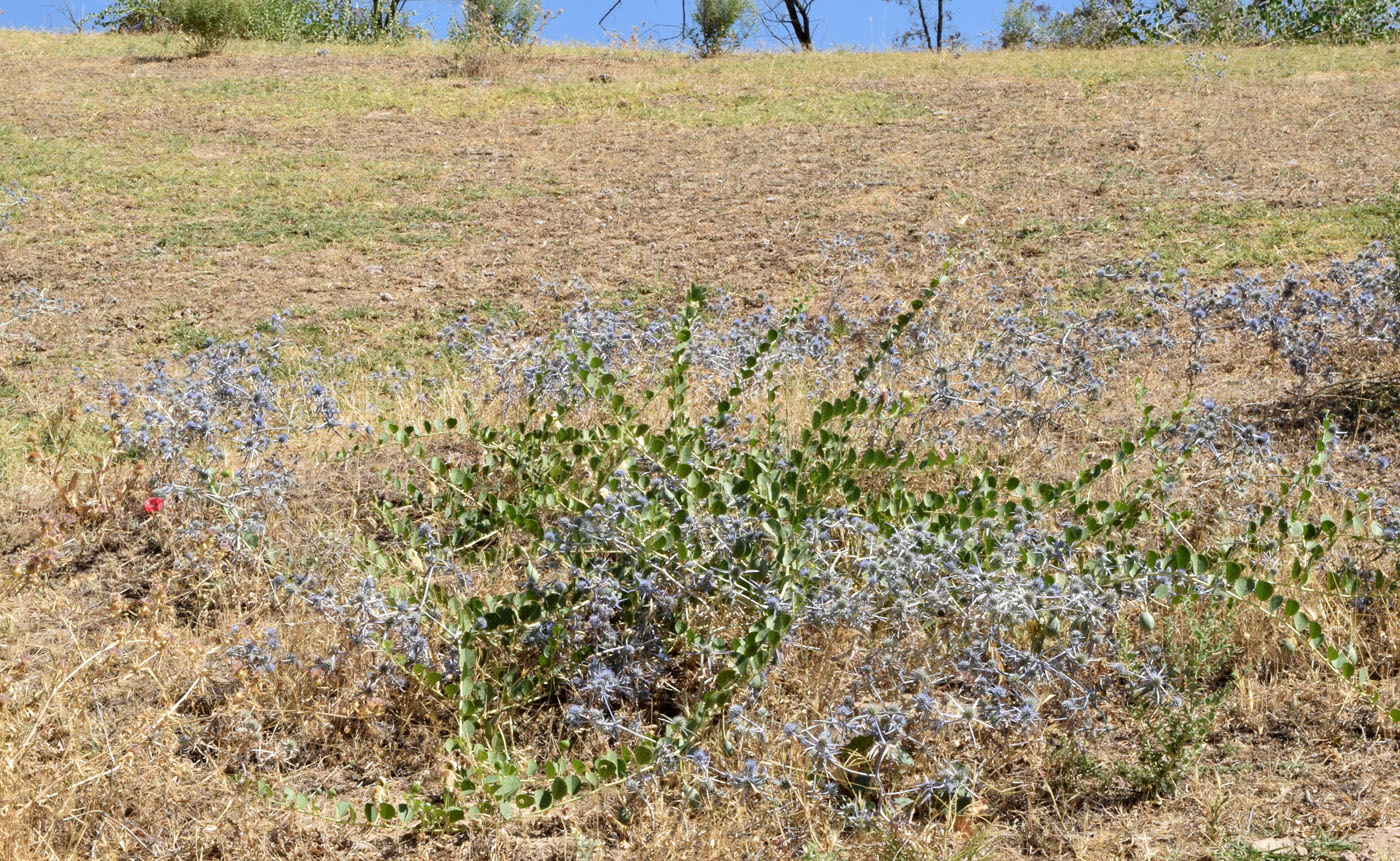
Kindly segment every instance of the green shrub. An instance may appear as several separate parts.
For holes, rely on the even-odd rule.
[[[420,32],[397,7],[378,21],[368,6],[348,0],[116,0],[98,15],[94,22],[99,28],[121,32],[154,32],[176,30],[196,38],[197,52],[206,53],[219,48],[231,38],[252,39],[280,42],[368,42],[406,37]]]
[[[754,14],[754,10],[750,0],[698,0],[692,16],[694,27],[689,36],[701,56],[712,57],[738,47],[751,30]]]
[[[327,41],[336,40],[339,34],[329,32],[317,26],[321,19],[338,11],[354,13],[356,8],[348,4],[337,6],[316,0],[253,0],[247,30],[239,35],[243,38],[280,42],[311,41]],[[361,15],[367,27],[370,23],[367,16]]]
[[[422,32],[411,24],[408,16],[397,12],[385,16],[383,21],[377,20],[369,7],[342,0],[255,0],[253,18],[245,37],[273,41],[337,42],[371,42],[383,40],[397,40]]]
[[[1050,7],[1044,4],[1036,4],[1028,0],[1009,0],[1002,19],[1000,34],[1000,46],[1005,49],[1019,49],[1031,47],[1037,39],[1037,33],[1050,13]]]
[[[170,22],[173,29],[192,39],[195,55],[202,55],[217,52],[231,39],[246,33],[252,19],[251,10],[247,0],[162,0],[159,9],[161,16]]]
[[[531,0],[464,0],[461,7],[460,18],[452,22],[449,29],[449,40],[459,43],[475,43],[483,40],[517,46],[524,45],[533,39],[540,16],[539,6]]]
[[[1262,36],[1258,20],[1251,18],[1237,0],[1194,0],[1187,7],[1188,11],[1179,27],[1183,35],[1188,41],[1214,43],[1250,43],[1260,41]]]
[[[1046,23],[1046,43],[1058,47],[1085,48],[1102,48],[1133,41],[1130,37],[1130,19],[1126,8],[1114,5],[1110,0],[1081,0],[1070,12],[1057,14]]]
[[[1060,47],[1104,47],[1117,44],[1282,42],[1354,43],[1393,38],[1400,30],[1400,4],[1392,0],[1261,0],[1252,3],[1239,0],[1080,0],[1071,11],[1053,15],[1024,1],[1009,7],[1003,26],[1003,40],[1038,30],[1043,33],[1043,44]]]
[[[486,77],[493,64],[493,58],[499,54],[519,54],[528,49],[538,38],[539,32],[552,16],[530,0],[463,0],[459,16],[449,24],[448,40],[453,47],[451,72],[477,78]]]
[[[279,42],[298,41],[301,37],[301,21],[307,4],[299,0],[260,0],[250,5],[248,21],[237,37]]]
[[[1390,0],[1263,0],[1247,5],[1246,10],[1262,30],[1275,40],[1293,42],[1316,42],[1349,43],[1372,41],[1395,37],[1400,28],[1400,4]]]
[[[101,29],[125,33],[145,33],[165,31],[171,29],[170,22],[165,19],[161,10],[162,0],[117,0],[100,11],[94,21],[95,26]]]

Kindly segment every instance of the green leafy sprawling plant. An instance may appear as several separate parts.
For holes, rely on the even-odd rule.
[[[852,432],[858,419],[898,409],[897,405],[872,403],[857,393],[819,405],[796,447],[784,446],[775,410],[763,430],[736,446],[717,441],[710,429],[723,426],[761,359],[782,339],[782,327],[771,329],[738,372],[708,421],[693,421],[688,412],[688,346],[703,294],[694,289],[675,331],[675,348],[662,391],[646,390],[633,402],[595,355],[579,354],[574,370],[582,398],[530,416],[513,427],[432,422],[424,431],[460,431],[481,448],[475,463],[428,460],[431,488],[399,483],[410,505],[384,509],[401,540],[422,549],[417,512],[429,511],[451,531],[444,544],[477,568],[523,566],[531,584],[525,590],[464,600],[438,585],[421,584],[459,646],[460,679],[447,682],[438,673],[419,671],[420,680],[457,704],[459,732],[446,743],[457,776],[439,804],[411,803],[407,811],[424,821],[445,823],[544,808],[584,791],[620,782],[631,772],[686,754],[721,714],[737,690],[756,682],[778,651],[813,584],[806,568],[813,555],[800,526],[836,501],[859,502],[861,474],[912,468],[915,458],[862,447]],[[580,759],[563,740],[559,756],[518,761],[500,718],[556,696],[595,657],[589,644],[563,648],[571,617],[607,592],[614,626],[630,641],[658,640],[665,655],[684,666],[690,689],[653,714],[654,731],[640,733],[599,755]],[[629,513],[602,547],[564,535],[559,522],[608,507],[627,493]],[[691,532],[697,523],[734,512],[762,523],[762,534],[727,543],[698,540]],[[658,600],[634,584],[654,578],[687,579],[683,600]],[[416,428],[388,426],[399,442],[420,452]],[[887,339],[886,350],[914,314],[901,315]],[[541,556],[557,559],[556,573],[537,569]],[[563,571],[588,572],[584,578],[546,579]],[[596,421],[581,421],[584,405],[598,410]],[[862,382],[876,364],[873,355],[855,382]],[[730,599],[710,604],[703,599],[718,593]],[[778,392],[770,387],[765,397],[771,406]],[[647,418],[664,402],[658,422]]]

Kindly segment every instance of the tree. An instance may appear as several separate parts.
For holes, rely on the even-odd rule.
[[[371,0],[371,14],[376,32],[383,33],[389,31],[401,22],[403,8],[409,0]]]
[[[908,9],[911,15],[915,19],[912,28],[901,37],[905,44],[912,42],[921,42],[929,51],[941,51],[944,43],[944,26],[951,16],[945,9],[944,0],[936,0],[936,14],[934,27],[931,31],[924,0],[887,0],[887,2],[894,2]]]
[[[803,50],[811,50],[813,46],[810,13],[814,0],[769,0],[762,16],[763,22],[769,33],[787,43],[787,34],[789,30],[792,37]]]

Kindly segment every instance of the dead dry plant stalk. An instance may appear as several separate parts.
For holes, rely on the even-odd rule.
[[[85,463],[72,464],[83,455],[79,450],[83,413],[79,403],[79,392],[70,390],[68,406],[51,415],[42,440],[36,435],[28,460],[53,488],[64,511],[86,524],[97,523],[119,513],[133,502],[146,483],[144,462],[123,462],[124,452],[116,428],[108,430],[105,450]],[[111,399],[115,405],[117,395],[113,394]]]

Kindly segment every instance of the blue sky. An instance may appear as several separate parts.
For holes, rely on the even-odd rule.
[[[817,42],[824,48],[835,45],[876,50],[889,47],[908,26],[908,15],[903,8],[883,0],[815,0],[812,9]],[[612,30],[629,37],[636,26],[662,40],[675,35],[680,19],[680,0],[623,0],[606,22]],[[562,9],[562,14],[549,25],[544,36],[549,41],[604,41],[607,37],[596,23],[614,0],[553,0],[542,5]],[[951,29],[959,31],[976,47],[997,30],[1006,0],[947,0],[952,16]],[[56,8],[61,0],[0,0],[0,26],[46,29],[66,29],[66,21]],[[410,0],[409,7],[440,33],[459,5],[449,0]],[[72,0],[73,6],[92,12],[106,5],[107,0]],[[1050,4],[1058,9],[1070,5],[1064,0]],[[925,0],[926,7],[931,9],[937,0]]]

